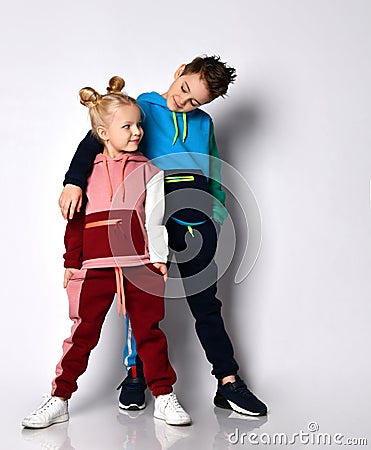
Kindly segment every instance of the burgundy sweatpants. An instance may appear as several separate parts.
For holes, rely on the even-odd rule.
[[[91,350],[97,345],[104,320],[116,293],[116,280],[114,268],[103,268],[99,269],[81,269],[72,277],[68,284],[67,290],[69,302],[69,316],[74,323],[71,330],[71,336],[63,342],[63,355],[56,368],[56,377],[52,383],[52,395],[68,399],[77,388],[77,378],[85,372]],[[144,373],[147,384],[154,396],[170,393],[176,380],[176,375],[169,362],[166,337],[159,327],[159,323],[164,317],[164,282],[158,271],[151,265],[123,268],[124,287],[126,307],[137,343],[137,351],[143,362]]]

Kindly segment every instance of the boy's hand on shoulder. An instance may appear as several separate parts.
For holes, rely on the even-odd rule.
[[[61,194],[58,202],[64,219],[72,219],[74,215],[75,211],[79,213],[82,205],[82,189],[76,185],[70,184],[66,184]]]
[[[63,285],[65,289],[66,288],[68,284],[69,281],[72,277],[79,269],[73,268],[66,268],[65,270],[64,277],[64,281]]]
[[[154,265],[153,266],[159,270],[162,274],[164,278],[165,283],[166,282],[168,278],[168,274],[167,267],[165,263],[157,262],[152,264]]]

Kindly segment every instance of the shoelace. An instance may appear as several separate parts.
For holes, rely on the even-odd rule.
[[[43,397],[44,398],[43,402],[30,414],[38,414],[46,412],[49,407],[54,403],[55,403],[55,399],[48,394],[43,394],[42,398]]]
[[[125,389],[134,391],[135,390],[143,390],[143,385],[141,384],[127,384],[126,386],[125,384]]]
[[[183,409],[181,405],[179,403],[177,398],[174,393],[171,393],[167,401],[166,406],[169,406],[172,410],[177,411],[183,411]]]
[[[123,386],[128,390],[143,390],[143,384],[141,383],[130,383],[124,384],[125,379],[117,388],[117,390],[121,389]]]
[[[238,393],[243,396],[250,396],[252,395],[250,391],[248,389],[245,383],[241,380],[237,380],[236,382],[232,383],[232,385],[236,393]]]

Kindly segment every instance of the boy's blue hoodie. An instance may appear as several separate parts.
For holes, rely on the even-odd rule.
[[[205,219],[205,214],[195,214],[195,210],[199,209],[222,224],[228,213],[224,207],[225,201],[225,193],[221,188],[221,164],[215,140],[213,123],[210,116],[204,111],[199,108],[186,113],[176,113],[169,110],[166,103],[166,99],[156,92],[141,94],[137,100],[143,114],[143,121],[144,135],[140,145],[140,149],[146,157],[152,160],[155,165],[165,171],[165,186],[167,194],[177,191],[177,195],[172,196],[168,195],[166,200],[167,208],[171,215],[186,223],[194,224]],[[80,144],[72,160],[63,184],[74,184],[86,189],[86,177],[90,173],[96,154],[102,152],[102,146],[94,137],[90,131]],[[199,195],[195,196],[189,189],[200,189]],[[184,209],[173,214],[171,212],[183,205]],[[184,195],[179,195],[183,189]]]
[[[181,169],[187,171],[197,170],[202,172],[208,179],[209,175],[209,140],[212,123],[209,115],[205,112],[199,109],[186,113],[176,113],[169,110],[167,106],[166,99],[156,92],[142,94],[136,99],[143,112],[143,127],[145,132],[141,144],[141,149],[150,160],[160,158],[154,163],[163,170]]]

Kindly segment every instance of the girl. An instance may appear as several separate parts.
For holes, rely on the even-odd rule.
[[[149,388],[155,397],[154,416],[172,425],[184,425],[192,423],[190,417],[179,404],[172,390],[176,375],[168,359],[166,337],[157,324],[164,318],[164,287],[167,275],[166,263],[168,250],[166,229],[162,224],[164,208],[163,172],[150,163],[137,149],[143,135],[140,110],[135,100],[120,92],[125,84],[122,78],[114,77],[110,80],[107,94],[101,95],[92,88],[80,89],[80,102],[89,108],[93,133],[104,145],[103,153],[96,155],[93,169],[89,178],[83,210],[67,223],[65,235],[65,265],[64,285],[67,289],[69,301],[70,317],[73,322],[72,335],[63,342],[63,355],[56,368],[56,377],[52,383],[52,391],[38,408],[23,420],[22,425],[29,428],[41,428],[69,420],[68,400],[77,388],[76,380],[86,369],[91,350],[97,345],[103,322],[116,292],[119,312],[128,313],[137,342],[137,351],[143,361],[144,372]]]

